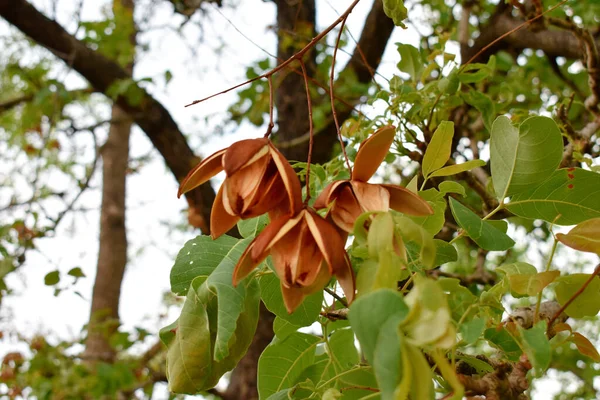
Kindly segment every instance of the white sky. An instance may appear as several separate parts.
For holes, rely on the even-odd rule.
[[[193,39],[199,32],[191,26],[184,30],[188,40],[198,51],[199,57],[192,61],[186,43],[171,31],[159,30],[145,34],[140,38],[150,45],[151,51],[138,60],[135,71],[135,78],[162,76],[167,69],[173,73],[173,79],[166,89],[160,83],[149,90],[171,113],[183,132],[190,135],[190,141],[199,155],[206,156],[236,140],[261,135],[263,130],[244,124],[232,134],[211,139],[211,133],[218,129],[219,118],[205,125],[202,121],[207,116],[222,113],[236,100],[235,93],[230,93],[190,108],[183,108],[184,104],[222,90],[245,80],[245,68],[253,62],[266,57],[264,53],[246,40],[217,12],[210,10],[203,19],[204,43],[198,44]],[[77,338],[88,317],[98,246],[99,212],[89,212],[75,220],[74,228],[68,223],[64,223],[55,237],[36,241],[40,252],[29,252],[26,265],[8,279],[10,287],[15,288],[15,294],[5,299],[0,312],[0,330],[17,332],[29,336],[39,332],[62,338]],[[154,151],[154,160],[143,168],[141,172],[130,176],[127,183],[127,221],[130,259],[123,284],[120,314],[126,330],[139,325],[155,333],[166,321],[159,321],[156,315],[165,311],[162,301],[163,293],[169,289],[169,275],[175,256],[184,243],[195,236],[195,232],[171,232],[162,222],[182,221],[182,211],[186,206],[185,200],[176,198],[177,184],[158,154]],[[270,52],[275,53],[275,36],[267,27],[275,22],[275,7],[271,2],[239,1],[235,9],[225,8],[220,11],[241,31]],[[43,276],[58,267],[63,274],[75,266],[80,266],[87,276],[71,289],[54,298],[52,288],[44,285]],[[390,78],[398,58],[394,42],[417,44],[418,36],[411,28],[406,30],[396,29],[391,39],[379,72]],[[328,25],[338,16],[332,9],[332,3],[340,14],[350,4],[349,0],[328,1],[317,0],[319,30]],[[352,13],[347,25],[355,37],[359,37],[364,19],[372,4],[371,0],[363,0]],[[131,138],[131,154],[137,156],[147,153],[153,147],[137,126]],[[100,7],[110,2],[86,0],[83,19],[98,19]],[[77,0],[60,0],[58,19],[64,26]],[[171,5],[164,1],[152,25],[159,26],[172,19]],[[99,207],[100,191],[94,190],[83,196],[81,204],[92,207]],[[0,355],[15,349],[15,337],[5,337],[0,343]],[[47,10],[50,2],[46,0],[33,0],[36,7]],[[74,87],[81,86],[81,81],[74,72],[68,77]],[[348,58],[344,53],[338,53],[338,66],[343,66]],[[7,32],[7,24],[0,19],[0,35]],[[215,52],[223,43],[227,45],[217,57]],[[98,175],[93,183],[99,188],[100,181]],[[80,292],[84,298],[77,296],[74,291]],[[549,391],[553,382],[547,382]]]

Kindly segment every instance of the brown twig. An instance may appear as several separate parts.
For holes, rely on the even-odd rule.
[[[345,17],[341,24],[337,38],[333,53],[332,60],[330,76],[330,90],[329,90],[332,113],[336,128],[338,138],[344,158],[346,162],[349,173],[352,174],[352,169],[348,158],[343,140],[341,133],[340,126],[337,116],[334,100],[334,77],[336,58],[341,38],[346,21]]]
[[[584,292],[587,287],[589,286],[596,276],[600,275],[600,264],[598,264],[588,279],[571,297],[553,316],[549,321],[547,329],[550,330],[553,324],[573,301]]]
[[[326,292],[342,304],[344,307],[348,307],[348,305],[347,301],[332,290],[329,288],[325,287],[324,290]]]
[[[561,2],[550,8],[544,12],[540,14],[529,20],[525,21],[516,27],[503,34],[485,46],[480,50],[465,63],[461,66],[460,70],[462,70],[468,65],[478,58],[482,54],[490,48],[508,36],[515,32],[532,23],[542,17],[546,14],[565,4],[569,0],[562,0]]]
[[[264,137],[267,138],[269,137],[274,127],[274,119],[273,115],[274,111],[274,91],[272,79],[272,75],[268,77],[269,95],[269,122],[266,133],[265,133]]]
[[[309,146],[307,158],[306,177],[306,193],[305,204],[307,204],[310,199],[310,167],[312,159],[312,155],[314,138],[314,129],[312,107],[312,103],[308,81],[308,76],[304,62],[302,59],[299,59],[304,78],[305,87],[307,99],[307,104],[309,120]]]
[[[306,53],[317,43],[339,24],[346,19],[360,0],[354,0],[344,13],[324,30],[316,36],[304,47],[285,61],[269,71],[256,77],[239,84],[233,86],[227,89],[209,96],[202,99],[193,101],[184,107],[188,107],[202,102],[212,98],[229,92],[233,90],[274,74],[286,67],[295,60],[301,60],[305,53]],[[307,75],[304,72],[305,80]]]

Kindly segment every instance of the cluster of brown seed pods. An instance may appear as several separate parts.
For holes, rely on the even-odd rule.
[[[268,138],[242,140],[207,157],[193,169],[183,181],[179,190],[180,195],[195,188],[224,170],[226,177],[217,194],[211,213],[211,234],[214,239],[233,228],[239,220],[252,218],[268,213],[271,221],[262,232],[251,242],[238,261],[233,274],[233,285],[237,284],[270,255],[276,272],[281,282],[281,289],[287,310],[292,313],[306,296],[323,289],[335,275],[350,304],[355,295],[355,276],[345,246],[346,239],[359,215],[365,212],[394,210],[417,216],[429,215],[433,212],[428,203],[412,192],[397,185],[367,183],[386,156],[394,140],[396,128],[389,125],[380,128],[362,143],[356,156],[351,179],[335,181],[327,186],[317,198],[312,208],[302,201],[301,184],[293,168]],[[320,216],[315,210],[329,208],[325,217]]]

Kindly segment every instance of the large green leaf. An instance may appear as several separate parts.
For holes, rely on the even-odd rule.
[[[394,394],[397,388],[400,384],[404,376],[403,372],[402,345],[401,341],[403,338],[398,327],[404,318],[400,313],[387,319],[385,323],[379,327],[374,352],[373,366],[383,400],[394,399]]]
[[[239,240],[230,236],[224,235],[213,241],[210,236],[199,236],[187,242],[179,252],[170,274],[171,291],[180,295],[185,295],[193,279],[199,276],[209,276]]]
[[[374,353],[379,333],[379,328],[389,319],[393,317],[402,317],[397,321],[399,322],[408,315],[408,308],[400,293],[391,289],[380,289],[359,298],[351,304],[348,316],[353,330],[361,346],[361,348],[367,360],[373,365]]]
[[[328,350],[330,353],[332,358],[336,364],[336,371],[338,372],[345,371],[350,369],[359,363],[360,359],[357,348],[354,343],[354,333],[350,328],[336,329],[328,339]]]
[[[274,273],[269,273],[260,276],[259,280],[261,297],[266,307],[278,317],[286,321],[291,324],[301,327],[310,325],[317,320],[320,312],[323,300],[323,292],[321,291],[308,296],[304,300],[296,309],[293,313],[289,314],[284,304],[281,292],[280,281]]]
[[[500,116],[493,122],[490,141],[490,155],[492,178],[497,197],[501,200],[508,196],[524,191],[544,181],[561,163],[563,146],[561,133],[556,124],[552,119],[545,117],[532,117],[527,119],[517,128],[512,125],[510,119],[504,116]]]
[[[443,167],[450,157],[452,143],[452,139],[454,135],[454,122],[442,121],[438,126],[433,135],[428,145],[422,161],[422,172],[425,179],[434,171]]]
[[[191,283],[186,300],[176,326],[171,326],[162,332],[161,338],[168,345],[167,360],[167,374],[170,390],[177,393],[194,393],[214,387],[225,372],[234,368],[245,353],[252,340],[258,321],[259,289],[255,280],[247,279],[234,289],[231,283],[231,275],[235,264],[246,244],[238,244],[208,278],[204,276],[197,277]]]
[[[565,309],[565,313],[569,316],[575,318],[580,318],[588,316],[595,316],[600,310],[600,278],[596,276],[583,292],[579,294],[571,304]],[[583,286],[590,278],[591,274],[572,274],[560,277],[556,281],[558,282],[555,288],[556,296],[559,303],[563,305],[573,297]]]
[[[514,246],[515,242],[504,233],[486,221],[482,220],[473,212],[453,198],[450,198],[450,204],[452,213],[460,226],[478,246],[486,250],[497,251],[506,250]]]
[[[321,341],[317,336],[296,332],[281,340],[275,338],[273,342],[267,346],[260,357],[258,365],[258,391],[261,399],[266,399],[270,396],[286,388],[292,387],[302,372],[314,362],[316,346]]]
[[[557,170],[544,182],[512,197],[506,207],[509,211],[519,216],[534,219],[540,219],[560,225],[573,225],[589,219],[600,217],[600,174],[577,168]]]

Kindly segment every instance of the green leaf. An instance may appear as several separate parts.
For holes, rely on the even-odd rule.
[[[468,289],[460,284],[459,280],[455,278],[447,278],[443,277],[438,279],[438,283],[441,288],[447,295],[448,305],[452,315],[452,318],[456,321],[460,321],[469,310],[473,304],[477,302],[477,297]]]
[[[278,317],[290,323],[299,327],[308,326],[317,320],[320,312],[323,300],[323,292],[321,291],[308,296],[303,301],[292,314],[289,314],[284,304],[281,292],[280,281],[276,275],[272,273],[261,275],[258,279],[260,286],[261,297],[266,307]]]
[[[216,275],[211,285],[208,278],[203,276],[193,279],[176,328],[169,327],[161,332],[161,339],[168,345],[166,370],[170,392],[193,394],[214,387],[225,372],[234,368],[245,353],[251,342],[258,322],[259,304],[259,291],[255,280],[244,280],[237,288],[233,288],[230,281],[234,262],[225,259],[215,271]],[[227,275],[229,282],[229,289],[221,287],[222,275]],[[241,248],[236,256],[241,255]]]
[[[567,246],[580,251],[596,253],[596,254],[600,255],[600,218],[595,218],[580,223],[567,234],[559,233],[555,236],[559,241]]]
[[[509,203],[505,207],[511,212],[519,216],[532,219],[541,219],[559,225],[574,225],[586,220],[600,217],[600,174],[577,168],[571,169],[561,169],[555,172],[544,182],[524,192],[512,196]]]
[[[532,296],[539,294],[542,290],[556,279],[560,275],[560,271],[547,271],[545,272],[530,274],[514,274],[509,276],[509,279],[511,290],[518,294]]]
[[[434,239],[434,243],[436,247],[436,255],[434,263],[434,266],[439,266],[451,262],[458,260],[458,254],[456,248],[451,244],[442,240],[438,239]]]
[[[294,325],[285,320],[281,318],[276,316],[273,323],[273,329],[275,336],[282,340],[284,339],[292,333],[297,331],[301,326]]]
[[[354,333],[350,328],[336,329],[331,335],[328,341],[328,349],[338,368],[338,372],[349,370],[360,362],[360,357],[357,349],[354,343]]]
[[[488,363],[473,356],[462,354],[457,354],[455,359],[465,362],[476,370],[478,375],[484,375],[488,373],[494,372],[494,368]]]
[[[420,53],[418,49],[413,46],[408,44],[396,43],[398,51],[400,55],[401,59],[397,66],[399,70],[406,73],[410,75],[414,83],[419,80],[424,68],[423,60]],[[386,1],[396,2],[399,0],[384,0],[384,8]]]
[[[464,198],[466,195],[466,191],[464,186],[459,183],[455,181],[445,181],[441,183],[440,182],[439,187],[438,187],[441,194],[444,195],[448,193],[454,193],[462,195]]]
[[[432,268],[435,260],[435,253],[436,255],[435,245],[433,241],[433,235],[411,219],[401,215],[395,214],[394,217],[396,225],[396,229],[400,230],[404,242],[408,251],[412,241],[418,248],[418,260],[422,265],[423,268]]]
[[[556,124],[552,119],[545,117],[531,117],[527,119],[517,128],[512,125],[510,119],[504,116],[500,116],[494,121],[491,132],[490,145],[490,155],[492,179],[497,197],[501,200],[508,196],[525,191],[547,179],[558,167],[562,158],[563,142],[562,136]]]
[[[429,400],[434,398],[433,375],[429,364],[421,351],[416,347],[406,343],[403,347],[404,353],[408,362],[405,364],[405,368],[411,368],[412,383],[410,393],[410,400]]]
[[[76,278],[81,278],[86,277],[86,276],[80,267],[76,267],[69,270],[67,274]]]
[[[425,195],[430,190],[424,191],[419,193],[424,199],[429,201],[430,205],[433,209],[434,213],[431,215],[423,217],[408,216],[412,221],[421,226],[428,232],[432,235],[436,235],[442,229],[445,222],[445,218],[446,202],[442,197],[438,200],[432,200]]]
[[[393,399],[397,388],[403,377],[402,342],[401,344],[402,337],[399,330],[399,326],[404,317],[400,314],[396,314],[388,319],[379,327],[373,355],[373,366],[379,387],[381,389],[382,399]]]
[[[237,223],[237,226],[241,236],[244,238],[253,237],[257,236],[264,228],[269,222],[269,217],[265,214],[251,219],[241,220]]]
[[[50,286],[52,286],[58,284],[60,280],[60,272],[57,270],[50,272],[45,275],[44,280],[45,285]]]
[[[273,342],[267,346],[259,358],[258,367],[258,381],[257,385],[260,398],[265,399],[283,389],[291,387],[295,384],[297,379],[306,368],[313,364],[315,357],[316,345],[322,341],[315,336],[297,332],[290,335],[283,340],[275,338]]]
[[[199,236],[187,242],[178,254],[170,275],[171,291],[179,295],[185,295],[193,279],[199,276],[209,276],[239,240],[229,236],[224,235],[213,241],[209,236]]]
[[[434,171],[443,167],[450,157],[452,141],[454,134],[454,122],[442,121],[438,126],[434,133],[423,157],[422,166],[422,172],[425,179]]]
[[[482,119],[485,127],[490,133],[492,129],[492,120],[495,115],[495,109],[494,105],[489,97],[483,93],[475,90],[471,90],[460,95],[466,103],[476,108],[482,115]]]
[[[548,369],[550,364],[552,351],[550,343],[546,334],[546,330],[547,326],[546,321],[540,321],[531,328],[529,329],[519,329],[523,340],[524,350],[529,360],[537,371],[537,376],[539,376]]]
[[[485,327],[485,320],[479,317],[475,317],[469,321],[462,324],[459,330],[462,336],[462,340],[468,344],[473,344],[480,338],[484,331]]]
[[[518,344],[510,333],[503,327],[499,329],[495,328],[490,328],[485,330],[484,335],[485,339],[489,341],[492,346],[504,352],[508,359],[512,361],[517,361],[522,353],[522,351]]]
[[[460,226],[478,246],[486,250],[495,251],[499,251],[506,250],[513,247],[515,243],[511,238],[487,222],[482,220],[474,213],[465,206],[453,198],[450,198],[450,206],[455,219]]]
[[[503,264],[495,269],[509,277],[515,274],[536,274],[537,270],[534,266],[528,263],[522,262],[513,262],[515,263]]]
[[[478,167],[484,166],[487,162],[477,159],[479,160],[472,160],[459,164],[452,165],[444,167],[432,173],[430,176],[431,177],[452,176]]]
[[[487,64],[477,63],[468,64],[460,69],[458,75],[458,79],[463,83],[474,83],[479,82],[486,78],[490,77],[494,72],[496,63],[495,56],[492,55],[489,60]]]
[[[408,314],[408,308],[403,299],[401,294],[394,290],[390,289],[381,289],[370,293],[357,299],[351,304],[348,315],[352,328],[361,346],[361,348],[367,360],[372,364],[374,359],[374,353],[380,328],[389,319],[393,317],[405,318]]]
[[[384,11],[387,16],[392,19],[395,25],[406,29],[406,25],[402,21],[407,18],[407,10],[404,5],[403,0],[384,0],[383,3]]]
[[[565,313],[572,318],[582,318],[588,316],[595,316],[600,310],[600,278],[596,276],[580,295],[565,309]],[[566,276],[562,276],[557,279],[557,284],[555,288],[556,297],[558,302],[563,305],[576,294],[591,276],[590,274],[571,274]]]

